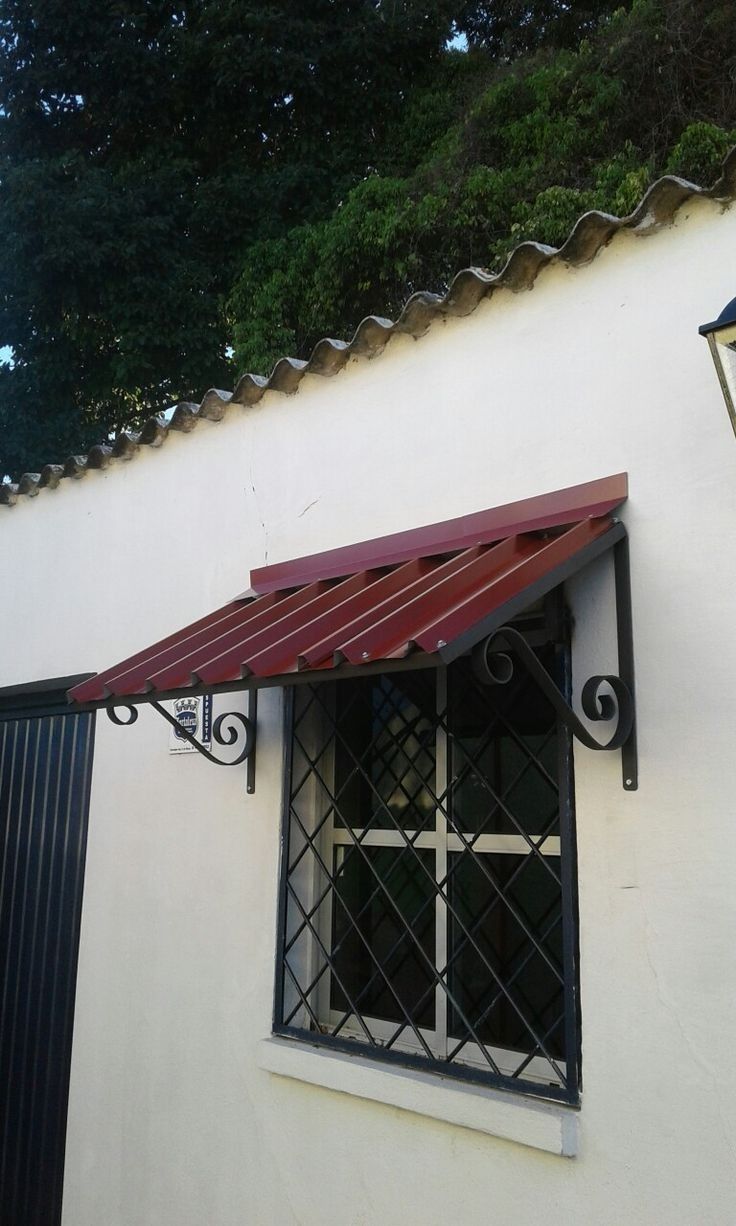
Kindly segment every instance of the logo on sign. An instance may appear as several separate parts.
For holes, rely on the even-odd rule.
[[[181,696],[181,697],[171,702],[170,709],[176,723],[169,728],[169,752],[177,754],[188,754],[196,752],[195,748],[184,734],[195,737],[198,742],[206,748],[211,746],[212,707],[212,695],[196,696]]]
[[[197,732],[199,720],[199,704],[196,698],[182,698],[174,702],[174,715],[181,727],[186,732],[194,736]],[[181,742],[187,740],[177,728],[174,733]]]

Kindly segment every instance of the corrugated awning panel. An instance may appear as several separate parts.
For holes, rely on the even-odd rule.
[[[115,699],[158,697],[201,687],[287,682],[298,674],[403,659],[413,652],[436,653],[447,659],[465,650],[478,627],[487,633],[491,618],[513,614],[562,580],[571,568],[609,547],[623,530],[606,514],[587,516],[568,524],[511,533],[499,538],[499,514],[495,513],[494,526],[487,531],[492,538],[458,548],[454,521],[445,547],[438,532],[426,528],[428,554],[398,560],[392,537],[387,562],[371,541],[369,553],[375,564],[349,573],[320,575],[318,559],[300,560],[293,575],[308,580],[274,589],[266,580],[264,593],[239,599],[72,689],[69,698],[78,704],[100,704]],[[328,572],[336,565],[331,555],[326,555]],[[592,506],[587,485],[585,508]]]

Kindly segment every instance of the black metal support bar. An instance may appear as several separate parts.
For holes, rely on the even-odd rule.
[[[247,758],[246,779],[246,790],[248,794],[253,794],[255,790],[257,713],[258,701],[258,690],[250,690],[248,697],[248,718],[253,734],[252,744]]]
[[[621,748],[629,742],[634,724],[634,698],[622,678],[615,675],[594,675],[585,682],[581,694],[581,703],[584,714],[589,720],[609,722],[616,717],[616,723],[608,740],[602,742],[596,739],[581,721],[566,698],[520,633],[511,626],[502,626],[474,649],[473,662],[476,674],[488,684],[506,685],[514,674],[514,662],[509,652],[513,652],[520,659],[563,723],[582,744],[593,750],[613,750]],[[611,687],[613,698],[601,689],[605,686]]]
[[[149,704],[202,756],[212,763],[221,766],[237,766],[248,758],[255,757],[256,729],[253,706],[249,707],[252,715],[246,716],[239,712],[227,712],[220,715],[214,722],[212,731],[213,739],[220,746],[234,746],[240,737],[244,737],[242,748],[235,758],[223,760],[211,753],[190,733],[158,702],[149,700]],[[139,712],[137,706],[126,703],[106,707],[109,719],[118,726],[129,726],[137,721]],[[249,793],[255,791],[255,765],[251,766],[249,762],[247,789]],[[126,712],[125,717],[119,712]]]
[[[636,732],[633,627],[628,539],[624,525],[616,523],[617,534],[613,548],[617,629],[618,675],[594,675],[586,681],[581,692],[581,703],[584,715],[591,721],[617,721],[612,734],[606,742],[599,742],[579,719],[567,700],[541,664],[525,637],[510,625],[499,626],[473,648],[473,661],[476,674],[488,684],[505,684],[511,679],[514,669],[512,657],[502,650],[504,645],[518,655],[573,736],[588,748],[595,750],[621,750],[623,790],[633,791],[638,789],[638,762]],[[604,691],[607,685],[613,693],[613,698]]]
[[[618,666],[620,678],[626,686],[631,699],[632,719],[628,737],[621,747],[623,787],[629,792],[638,789],[638,758],[636,730],[635,676],[633,638],[633,626],[628,536],[624,536],[614,547],[614,562],[618,651]]]
[[[520,633],[511,626],[503,626],[475,649],[474,664],[477,674],[491,684],[506,684],[513,675],[513,659],[500,649],[504,644],[519,657],[563,722],[581,743],[592,750],[611,750],[620,748],[628,738],[633,724],[633,701],[627,687],[617,675],[594,675],[585,682],[581,694],[581,703],[585,716],[592,721],[609,721],[618,716],[616,724],[609,740],[600,743],[580,720],[565,697]],[[605,683],[613,690],[614,698],[600,690]]]

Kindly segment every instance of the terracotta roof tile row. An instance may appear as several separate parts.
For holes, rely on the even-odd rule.
[[[141,447],[160,447],[171,431],[190,432],[200,420],[220,421],[230,406],[248,407],[257,403],[268,390],[293,395],[306,374],[329,376],[338,373],[351,357],[371,358],[380,353],[394,334],[406,333],[416,338],[424,334],[436,318],[469,315],[499,287],[518,292],[532,287],[541,269],[554,261],[577,267],[590,262],[617,232],[624,229],[644,236],[672,223],[677,210],[694,196],[727,202],[736,198],[736,147],[725,158],[720,178],[708,189],[674,176],[663,176],[650,187],[634,211],[623,218],[595,211],[581,215],[560,249],[527,240],[515,248],[497,275],[480,268],[467,268],[457,273],[444,296],[420,290],[410,297],[396,320],[370,315],[359,324],[350,342],[323,337],[315,346],[309,359],[280,358],[269,377],[244,374],[232,393],[211,389],[199,404],[179,403],[168,421],[162,416],[150,417],[139,432],[123,432],[109,445],[94,446],[86,455],[73,455],[62,464],[47,464],[40,473],[25,473],[18,483],[0,483],[0,505],[13,506],[21,496],[32,497],[45,488],[55,489],[64,478],[80,479],[90,470],[103,469],[115,461],[132,459]]]

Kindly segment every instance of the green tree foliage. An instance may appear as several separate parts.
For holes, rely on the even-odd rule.
[[[446,290],[453,273],[468,264],[499,269],[513,247],[527,238],[559,246],[581,213],[594,208],[623,215],[632,210],[654,177],[669,171],[705,184],[716,179],[722,158],[736,140],[736,33],[731,0],[638,0],[629,13],[622,10],[575,50],[546,51],[492,69],[482,51],[444,62],[434,86],[412,98],[374,173],[352,189],[329,219],[297,227],[276,242],[258,241],[250,248],[228,303],[238,369],[267,370],[284,351],[306,356],[321,335],[349,335],[363,316],[394,314],[415,289]],[[405,149],[415,128],[423,133],[425,146],[416,169],[403,174],[393,151]],[[462,106],[452,119],[452,106],[458,97]]]
[[[0,345],[12,347],[16,365],[0,371],[0,471],[16,471],[104,438],[107,431],[230,378],[223,301],[251,243],[328,212],[369,163],[389,120],[415,85],[429,80],[452,27],[448,0],[299,0],[109,0],[0,0]]]
[[[0,472],[17,473],[86,447],[180,398],[197,400],[208,385],[230,386],[243,368],[263,372],[284,352],[304,355],[323,334],[347,335],[365,313],[395,311],[414,288],[444,289],[454,271],[467,264],[497,266],[524,237],[557,244],[587,207],[628,212],[653,176],[667,170],[708,181],[735,135],[736,30],[730,0],[633,0],[609,16],[613,4],[550,0],[271,0],[0,0],[0,344],[12,347],[15,365],[0,368]],[[445,49],[453,31],[468,35],[467,55]]]
[[[498,55],[513,56],[544,46],[568,47],[578,44],[583,37],[595,30],[605,15],[620,7],[619,0],[594,0],[572,3],[567,0],[540,0],[532,5],[525,0],[470,0],[458,12],[457,22],[465,33],[471,46],[481,46]]]

